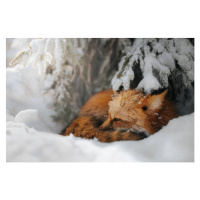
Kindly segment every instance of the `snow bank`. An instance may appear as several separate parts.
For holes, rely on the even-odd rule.
[[[20,112],[28,109],[39,110],[41,118],[47,125],[48,128],[43,129],[46,131],[47,129],[50,131],[57,132],[61,129],[61,125],[57,123],[53,122],[51,116],[55,113],[53,109],[48,105],[52,105],[52,98],[48,95],[44,96],[43,85],[43,78],[39,74],[37,70],[30,65],[26,68],[22,65],[18,65],[13,68],[7,68],[6,73],[6,108],[8,115],[14,116],[19,115],[16,117],[17,123],[19,119]],[[30,117],[34,120],[36,113],[31,112],[26,115],[26,119]]]
[[[56,134],[40,131],[37,130],[43,130],[47,127],[40,119],[38,112],[34,111],[26,110],[17,115],[15,118],[9,115],[7,117],[7,149],[6,153],[7,161],[11,162],[18,161],[44,161],[46,162],[51,161],[55,162],[68,161],[78,162],[87,161],[102,161],[107,162],[112,161],[125,162],[130,161],[134,162],[139,161],[162,162],[164,161],[173,162],[185,161],[190,162],[194,161],[194,114],[187,115],[170,121],[168,125],[155,134],[146,139],[139,141],[122,141],[110,143],[102,143],[94,139],[89,140],[87,139],[77,138],[72,135],[66,137]],[[32,115],[34,120],[32,121]]]

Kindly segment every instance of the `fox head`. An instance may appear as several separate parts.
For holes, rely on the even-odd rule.
[[[175,112],[172,108],[169,108],[172,105],[165,105],[165,97],[167,90],[162,93],[158,95],[153,95],[149,94],[145,95],[139,90],[130,90],[126,91],[121,91],[119,94],[115,93],[113,100],[110,101],[109,104],[108,118],[101,126],[102,129],[107,129],[111,128],[115,130],[122,131],[129,131],[137,133],[143,133],[147,136],[156,132],[171,119],[176,116]],[[173,114],[166,114],[168,108],[173,110]],[[167,118],[166,120],[166,116],[168,116]]]

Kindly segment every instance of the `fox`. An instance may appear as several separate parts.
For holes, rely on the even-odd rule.
[[[167,89],[160,94],[145,94],[143,91],[134,89],[119,91],[121,92],[114,91],[111,89],[107,89],[96,94],[91,97],[83,106],[79,112],[77,117],[64,131],[62,135],[67,136],[72,133],[75,137],[80,137],[84,138],[89,139],[97,138],[98,141],[107,143],[112,142],[126,140],[141,140],[159,131],[162,127],[167,125],[169,121],[174,118],[178,117],[177,112],[174,105],[170,100],[166,98]]]

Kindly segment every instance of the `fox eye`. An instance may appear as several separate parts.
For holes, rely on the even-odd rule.
[[[147,106],[143,106],[142,108],[144,111],[147,110]]]
[[[116,118],[115,117],[113,121],[120,121],[120,119]]]

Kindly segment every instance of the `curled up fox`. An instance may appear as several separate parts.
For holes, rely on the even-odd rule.
[[[177,117],[176,111],[172,102],[165,98],[167,90],[157,95],[153,95],[149,94],[145,95],[142,91],[138,90],[132,90],[122,91],[118,93],[110,89],[98,93],[91,97],[85,104],[81,109],[79,113],[77,118],[67,127],[63,134],[65,137],[71,133],[76,137],[89,138],[87,139],[96,138],[102,142],[110,142],[124,140],[140,140],[148,136],[153,134],[159,130],[164,126],[167,125],[170,120]]]

